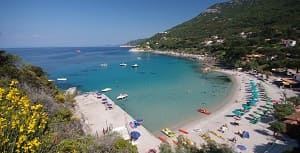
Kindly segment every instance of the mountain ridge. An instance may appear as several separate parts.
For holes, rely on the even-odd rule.
[[[281,39],[289,39],[299,41],[300,35],[300,0],[231,0],[231,1],[215,4],[209,7],[198,15],[190,20],[168,29],[163,33],[158,33],[142,42],[138,45],[142,48],[153,50],[170,50],[182,52],[182,51],[195,54],[203,54],[207,53],[213,56],[215,56],[232,66],[236,65],[242,60],[238,57],[243,57],[251,53],[265,53],[264,49],[268,50],[273,49],[277,51],[276,54],[281,54],[285,52],[291,53],[289,50],[299,50],[299,43],[291,49],[286,48],[280,45]]]

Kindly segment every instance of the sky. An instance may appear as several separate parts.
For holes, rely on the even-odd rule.
[[[208,7],[216,3],[227,1],[225,0],[0,0],[0,48],[19,47],[57,47],[61,46],[66,47],[101,46],[112,45],[117,45],[125,43],[131,40],[150,37],[159,32],[167,30],[196,16]]]

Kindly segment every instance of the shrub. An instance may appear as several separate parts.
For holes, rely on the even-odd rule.
[[[132,145],[130,142],[130,141],[122,139],[117,139],[114,144],[113,148],[113,152],[116,153],[123,152],[134,153],[138,153],[137,147]]]
[[[279,121],[275,121],[271,123],[270,124],[270,125],[272,129],[274,132],[274,137],[278,132],[281,133],[286,131],[286,127],[285,123]]]
[[[65,101],[65,96],[63,94],[59,93],[55,96],[55,100],[59,103],[64,103]]]
[[[59,121],[70,121],[72,116],[72,112],[68,109],[64,108],[60,110],[55,114],[54,113],[53,120],[61,122]]]
[[[278,118],[278,120],[281,120],[286,116],[293,114],[295,111],[294,107],[290,104],[277,104],[279,105],[274,105],[275,111],[276,112],[274,114],[276,118]]]
[[[4,89],[0,87],[0,136],[1,143],[0,150],[4,152],[34,152],[40,149],[41,142],[41,138],[45,130],[47,123],[48,118],[46,114],[43,110],[43,106],[40,104],[32,105],[26,95],[22,95],[22,93],[16,88],[17,82],[12,80],[11,82],[9,90]]]

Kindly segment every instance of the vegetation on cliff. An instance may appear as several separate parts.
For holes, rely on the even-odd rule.
[[[137,152],[137,148],[128,141],[123,140],[118,134],[113,133],[108,136],[98,138],[87,136],[83,133],[81,124],[79,119],[73,115],[72,111],[74,105],[74,101],[71,96],[64,96],[56,87],[53,82],[48,80],[45,72],[39,67],[23,64],[21,59],[4,51],[0,51],[0,112],[0,143],[0,152],[55,152],[104,152]]]
[[[169,50],[199,54],[207,54],[215,57],[225,65],[233,67],[243,67],[247,69],[255,68],[264,71],[269,71],[273,68],[298,68],[300,64],[299,40],[300,36],[300,4],[298,0],[232,0],[227,2],[216,4],[207,9],[199,15],[192,19],[163,32],[161,32],[146,40],[140,43],[140,47],[148,49],[161,50]],[[245,58],[250,54],[263,54],[263,58],[256,58],[249,61]],[[283,44],[282,40],[293,40],[298,43],[291,46]]]

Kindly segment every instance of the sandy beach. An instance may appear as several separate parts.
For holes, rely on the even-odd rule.
[[[134,121],[134,119],[127,113],[113,102],[110,98],[103,94],[101,95],[101,99],[97,97],[96,91],[95,92],[87,93],[75,97],[77,105],[76,112],[75,114],[81,118],[84,125],[84,129],[85,133],[95,136],[99,136],[103,135],[103,129],[111,128],[112,130],[122,134],[124,139],[130,139],[130,132],[134,131],[138,131],[141,135],[139,139],[133,142],[137,147],[139,152],[145,152],[152,148],[156,148],[158,150],[159,143],[161,142],[142,126],[137,126],[139,127],[133,129],[129,126],[129,122]],[[112,104],[112,109],[107,108],[104,103],[102,104],[103,99],[107,99],[107,103]]]
[[[231,122],[235,121],[232,111],[236,109],[242,108],[242,104],[246,102],[247,98],[250,94],[246,92],[251,79],[256,83],[261,83],[265,88],[269,96],[273,99],[281,99],[283,95],[283,91],[274,85],[269,83],[263,82],[257,79],[253,76],[242,72],[237,72],[229,70],[217,70],[228,75],[229,75],[234,83],[234,90],[225,101],[228,101],[223,106],[217,109],[212,111],[212,114],[200,119],[191,121],[191,122],[179,125],[172,129],[174,131],[179,135],[183,133],[178,132],[179,129],[183,129],[189,132],[189,134],[183,134],[189,139],[194,142],[199,146],[207,142],[198,134],[207,134],[210,138],[218,143],[223,144],[227,144],[235,149],[237,145],[243,145],[247,148],[244,152],[250,153],[257,152],[276,152],[280,153],[281,152],[289,147],[297,146],[297,143],[293,140],[287,138],[286,137],[284,141],[280,140],[276,140],[273,136],[273,132],[269,129],[269,122],[273,119],[271,115],[264,120],[256,124],[249,123],[252,117],[248,115],[254,112],[259,110],[260,106],[267,104],[265,101],[259,101],[255,107],[248,113],[242,117],[242,118],[239,122],[239,126],[232,125]],[[234,133],[239,131],[247,131],[250,135],[249,139],[240,137]],[[228,128],[224,133],[218,131],[222,125],[226,124]],[[234,137],[238,138],[236,144],[230,141]],[[295,96],[293,92],[288,92],[288,96]],[[172,140],[165,137],[171,144]],[[220,135],[222,138],[217,137],[216,135]]]

